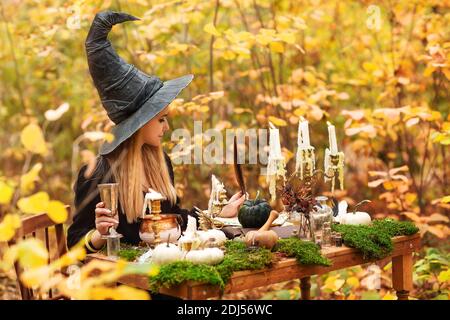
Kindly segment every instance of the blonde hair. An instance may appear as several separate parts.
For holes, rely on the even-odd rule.
[[[115,181],[119,184],[119,201],[121,205],[122,211],[126,216],[128,223],[136,222],[138,217],[142,214],[142,210],[144,198],[143,191],[147,192],[149,187],[159,192],[169,200],[172,205],[176,203],[176,191],[170,179],[169,172],[162,147],[156,147],[145,144],[140,145],[139,140],[140,130],[131,137],[122,143],[119,147],[106,157],[110,164]],[[145,177],[146,181],[141,178]]]

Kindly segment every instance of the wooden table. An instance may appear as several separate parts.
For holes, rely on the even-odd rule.
[[[286,258],[265,269],[234,272],[224,291],[225,294],[234,293],[253,288],[296,279],[300,279],[301,298],[305,300],[310,299],[310,276],[324,274],[336,270],[376,261],[364,260],[362,256],[357,250],[343,246],[322,249],[322,254],[332,261],[332,265],[328,267],[315,265],[299,265],[294,258]],[[412,288],[412,280],[413,264],[412,253],[418,251],[420,247],[420,236],[418,234],[411,236],[402,236],[393,238],[394,248],[392,254],[383,260],[392,259],[392,279],[393,287],[396,291],[399,300],[408,300],[409,292]],[[199,300],[220,296],[220,291],[218,287],[207,284],[190,281],[175,287],[161,289],[160,293],[190,300]],[[141,275],[128,275],[120,278],[119,283],[147,290],[149,289],[147,276]],[[87,261],[96,259],[113,262],[103,254],[88,254]]]

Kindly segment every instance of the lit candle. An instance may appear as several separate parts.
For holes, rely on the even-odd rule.
[[[329,139],[330,151],[333,155],[338,153],[337,143],[335,130],[335,126],[331,124],[331,123],[327,121],[328,127]]]
[[[283,157],[281,151],[281,147],[279,134],[279,130],[270,122],[269,121],[270,128],[269,147],[271,155],[274,159],[284,158]]]

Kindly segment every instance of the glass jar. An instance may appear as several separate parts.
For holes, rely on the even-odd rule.
[[[327,226],[325,227],[324,227],[322,235],[322,246],[324,247],[328,247],[332,245],[331,238],[331,227]]]
[[[290,211],[288,214],[288,219],[287,221],[291,223],[294,227],[294,229],[292,233],[293,236],[298,236],[299,234],[302,217],[301,213],[297,211]]]
[[[332,212],[332,208],[326,204],[328,199],[326,196],[319,196],[315,198],[318,203],[315,207],[311,214],[311,222],[315,233],[321,234],[323,231],[325,223],[330,227],[333,217]]]
[[[322,242],[321,235],[317,234],[314,237],[314,243],[320,248],[322,248]]]

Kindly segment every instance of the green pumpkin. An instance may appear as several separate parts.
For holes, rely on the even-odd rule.
[[[263,199],[258,199],[258,195],[254,200],[246,200],[242,205],[239,210],[238,219],[241,225],[245,228],[258,228],[262,227],[267,220],[269,216],[272,209],[268,202]]]

